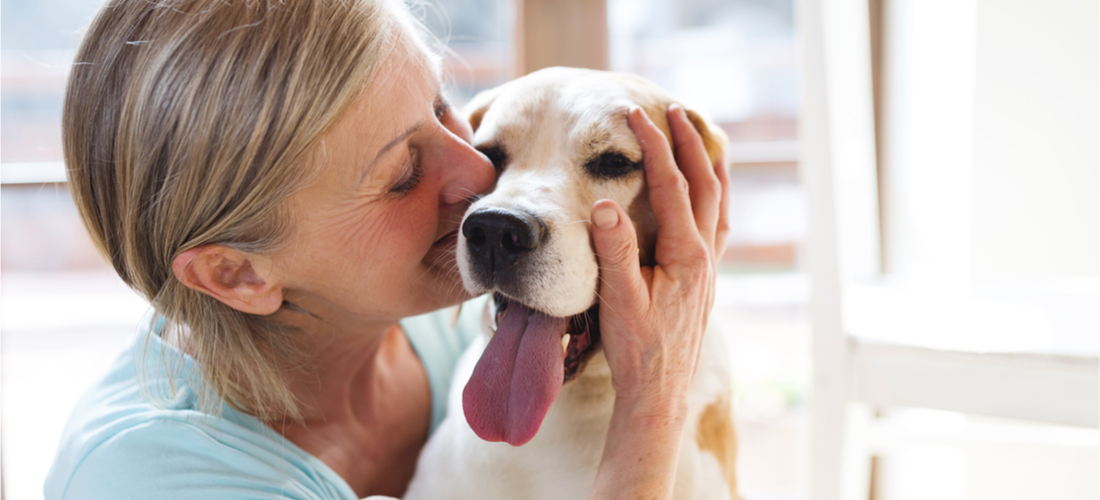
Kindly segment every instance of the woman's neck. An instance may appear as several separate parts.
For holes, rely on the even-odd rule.
[[[308,353],[305,366],[291,377],[291,389],[301,405],[303,421],[294,423],[268,423],[272,428],[331,467],[361,496],[380,494],[400,497],[411,478],[419,451],[426,440],[430,423],[431,393],[426,373],[404,333],[397,324],[357,322],[352,325],[297,313],[295,321],[301,328],[301,352]]]

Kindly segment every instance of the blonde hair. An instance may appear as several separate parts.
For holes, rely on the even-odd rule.
[[[302,363],[292,338],[294,332],[267,317],[243,313],[180,283],[172,272],[173,259],[183,251],[205,244],[218,244],[250,253],[270,252],[286,239],[293,221],[284,201],[309,180],[308,154],[322,135],[364,90],[380,61],[394,44],[395,34],[410,26],[405,9],[384,0],[201,0],[113,1],[106,3],[92,23],[77,54],[64,101],[63,128],[65,156],[72,193],[92,238],[124,281],[149,300],[170,327],[188,331],[188,350],[201,365],[200,408],[216,413],[222,401],[266,421],[301,418],[298,405],[283,374]]]

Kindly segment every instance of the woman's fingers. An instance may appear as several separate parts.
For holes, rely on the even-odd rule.
[[[628,112],[628,123],[641,145],[650,201],[658,226],[658,235],[655,256],[658,264],[665,266],[676,263],[685,256],[680,252],[690,247],[686,242],[698,241],[699,235],[692,212],[687,180],[677,167],[670,147],[664,135],[640,108],[636,107]]]
[[[692,210],[698,228],[705,241],[710,242],[714,241],[719,212],[721,196],[721,185],[699,134],[681,106],[674,104],[669,107],[667,114],[671,135],[673,139],[676,162],[688,183]]]
[[[601,300],[601,308],[606,305],[612,311],[642,311],[649,307],[649,297],[648,290],[641,276],[637,239],[634,226],[623,209],[613,201],[604,199],[596,202],[591,213],[592,235],[600,269],[600,281],[599,293]]]
[[[641,459],[674,461],[675,445],[687,414],[687,393],[696,370],[708,310],[713,301],[716,237],[724,238],[724,177],[709,160],[699,136],[682,110],[669,110],[669,120],[676,151],[675,155],[664,135],[638,107],[628,112],[628,122],[642,148],[650,201],[658,225],[656,266],[640,269],[633,225],[621,207],[608,199],[595,203],[591,216],[593,238],[600,267],[600,322],[604,347],[616,394],[615,409],[594,491],[598,498],[621,496],[623,491],[668,491],[674,467],[648,467]],[[635,478],[606,472],[620,466],[646,472]],[[648,480],[643,489],[623,490],[624,485],[608,478],[627,477],[629,486]],[[629,432],[629,423],[645,422],[638,432]],[[654,475],[652,470],[663,470],[666,475]],[[653,453],[670,452],[665,457]],[[649,438],[663,438],[658,443]]]

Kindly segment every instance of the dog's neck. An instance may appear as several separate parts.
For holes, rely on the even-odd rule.
[[[586,366],[572,379],[564,385],[558,399],[559,401],[568,400],[568,404],[572,406],[583,406],[587,413],[601,413],[606,412],[609,416],[613,407],[615,392],[612,385],[611,374],[604,352],[600,348],[587,362]]]

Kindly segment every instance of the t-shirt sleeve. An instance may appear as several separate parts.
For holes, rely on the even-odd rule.
[[[446,415],[449,389],[459,357],[478,335],[482,332],[488,295],[464,302],[457,311],[457,318],[455,307],[401,320],[401,324],[414,349],[424,365],[430,382],[432,397],[432,419],[431,430],[434,431]]]
[[[61,497],[65,500],[151,499],[166,500],[203,498],[212,500],[231,499],[292,499],[311,500],[356,498],[346,484],[334,485],[315,470],[295,465],[295,461],[286,459],[293,451],[251,441],[238,436],[207,432],[199,425],[172,419],[154,419],[118,433],[92,449],[73,471]]]

